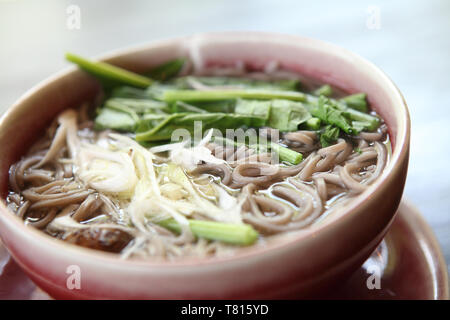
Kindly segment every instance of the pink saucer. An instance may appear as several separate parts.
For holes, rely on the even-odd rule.
[[[449,299],[449,287],[446,263],[433,233],[416,208],[407,201],[403,200],[400,205],[398,213],[388,233],[382,242],[367,261],[354,273],[348,281],[327,296],[321,297],[327,299],[360,299],[364,300],[383,299]],[[31,280],[24,274],[0,243],[0,299],[30,299],[34,300],[51,299],[48,295],[35,286]]]

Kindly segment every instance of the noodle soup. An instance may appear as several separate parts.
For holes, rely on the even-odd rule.
[[[151,71],[148,76],[137,75],[103,63],[96,63],[70,54],[69,59],[103,81],[105,90],[97,103],[86,103],[76,110],[70,109],[60,114],[44,135],[20,161],[10,167],[8,206],[27,224],[63,241],[89,248],[117,253],[123,258],[161,258],[170,260],[190,256],[208,257],[232,254],[242,247],[263,245],[274,237],[287,236],[312,225],[368,188],[381,174],[388,160],[389,138],[383,120],[370,110],[364,93],[346,95],[327,85],[319,85],[306,81],[296,74],[276,69],[276,63],[266,68],[266,72],[250,72],[243,66],[236,68],[195,70],[187,59],[171,61]]]

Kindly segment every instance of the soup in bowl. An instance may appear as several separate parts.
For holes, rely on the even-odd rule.
[[[248,33],[201,35],[161,42],[111,55],[100,64],[68,53],[67,58],[81,67],[84,71],[72,69],[47,81],[26,95],[3,116],[0,132],[5,154],[2,160],[2,187],[5,201],[1,221],[2,238],[17,261],[38,285],[55,297],[94,298],[266,298],[311,295],[343,278],[362,263],[385,234],[402,194],[408,161],[409,121],[406,106],[399,92],[388,78],[373,65],[342,49],[318,41],[296,37]],[[77,286],[70,285],[71,272],[77,272]]]

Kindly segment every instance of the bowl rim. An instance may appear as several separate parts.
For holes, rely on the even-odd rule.
[[[332,43],[325,41],[297,35],[270,32],[244,31],[233,31],[231,32],[208,32],[153,41],[113,50],[95,56],[94,59],[105,61],[141,52],[154,50],[165,45],[172,45],[186,43],[198,37],[225,38],[230,37],[236,40],[241,36],[252,37],[262,42],[273,43],[285,41],[294,46],[296,42],[300,43],[306,42],[310,45],[328,48],[330,52],[337,52],[350,58],[374,72],[390,90],[390,96],[394,97],[400,102],[396,107],[400,113],[396,120],[399,129],[394,149],[389,160],[380,177],[362,193],[358,195],[343,208],[337,209],[334,214],[304,229],[299,230],[287,239],[279,239],[265,246],[256,248],[250,246],[239,249],[232,256],[210,257],[203,258],[195,257],[185,257],[174,260],[165,260],[158,258],[121,259],[120,255],[73,245],[52,237],[39,230],[28,226],[7,207],[4,200],[0,201],[0,210],[7,220],[22,231],[24,236],[33,238],[37,237],[46,244],[71,256],[75,254],[80,258],[91,262],[106,263],[111,263],[125,267],[149,267],[178,268],[196,265],[208,266],[239,261],[256,257],[283,248],[287,248],[312,235],[322,234],[336,227],[336,223],[352,215],[357,214],[357,208],[365,203],[365,198],[382,192],[383,186],[387,184],[392,172],[397,172],[408,155],[410,134],[410,116],[406,102],[398,87],[394,83],[379,67],[359,55]],[[50,76],[28,90],[6,110],[0,119],[0,130],[14,113],[23,103],[44,88],[80,70],[75,66],[70,66]]]

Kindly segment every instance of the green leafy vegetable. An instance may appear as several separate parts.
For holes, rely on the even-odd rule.
[[[314,91],[313,94],[317,96],[324,95],[322,96],[330,97],[333,93],[331,86],[327,84],[325,84]]]
[[[298,164],[299,163],[303,160],[303,155],[300,153],[288,148],[281,146],[281,145],[271,141],[270,146],[271,150],[277,152],[279,157],[280,161],[283,161],[288,162],[294,165]]]
[[[274,80],[268,81],[262,80],[258,80],[246,78],[230,77],[208,77],[190,76],[186,76],[174,80],[173,82],[178,88],[182,89],[182,88],[186,89],[191,88],[190,81],[195,81],[209,87],[230,87],[244,89],[256,89],[277,90],[296,91],[300,84],[298,80]]]
[[[306,121],[305,126],[307,130],[311,130],[315,131],[320,129],[321,124],[321,120],[319,118],[313,117]]]
[[[167,62],[163,64],[156,67],[149,72],[148,75],[153,79],[161,81],[164,81],[176,76],[181,70],[187,60],[184,58],[179,58]]]
[[[236,245],[252,245],[258,238],[259,234],[253,227],[247,224],[235,224],[201,220],[188,219],[190,229],[195,236],[211,240],[216,240]],[[177,222],[173,219],[166,219],[168,220],[159,221],[158,224],[174,232],[179,233],[181,232],[181,228]]]
[[[272,102],[270,101],[252,100],[248,100],[238,99],[235,109],[235,113],[255,116],[263,118],[266,120],[269,120]]]
[[[319,133],[321,146],[324,147],[331,145],[336,142],[336,141],[339,137],[340,131],[340,129],[334,126],[330,125],[328,125]]]
[[[327,124],[333,125],[341,129],[345,132],[349,134],[356,134],[357,132],[353,127],[352,129],[351,123],[342,110],[340,110],[336,104],[332,102],[327,98],[321,95],[319,98],[317,107],[311,109],[311,114],[320,119]]]
[[[345,110],[345,114],[352,122],[355,127],[355,131],[359,132],[360,131],[364,130],[373,131],[377,129],[380,125],[380,120],[378,117],[365,113],[352,109],[349,108]]]
[[[167,104],[163,102],[154,100],[144,99],[119,98],[112,98],[105,101],[104,106],[107,107],[116,109],[119,108],[125,108],[139,114],[148,113],[165,113],[169,112]]]
[[[102,108],[97,116],[95,120],[95,129],[97,130],[112,129],[120,131],[131,132],[135,130],[137,126],[137,122],[129,113],[111,109],[109,108]]]
[[[348,107],[359,111],[367,113],[368,111],[368,107],[366,99],[366,94],[364,93],[357,93],[345,97],[341,99],[340,100],[340,101],[345,103]]]
[[[271,150],[277,153],[280,161],[288,162],[294,165],[300,163],[303,159],[303,155],[295,151],[285,147],[275,142],[267,141],[268,145],[263,145],[258,143],[254,144],[243,143],[234,141],[226,138],[218,137],[214,137],[214,142],[222,144],[225,146],[230,146],[239,147],[244,145],[251,149],[253,149],[259,152],[266,152]]]
[[[372,131],[376,130],[380,124],[380,120],[378,117],[365,112],[359,111],[348,106],[344,100],[336,100],[331,98],[327,98],[323,96],[317,97],[311,95],[307,95],[307,100],[304,106],[315,116],[315,112],[327,110],[331,108],[341,112],[338,112],[341,124],[345,126],[345,122],[342,121],[342,117],[347,120],[348,125],[350,125],[353,132],[352,134],[356,134],[363,130]],[[365,102],[365,94],[357,94],[356,97],[350,100],[358,100]],[[325,120],[318,116],[324,122],[328,124],[333,124],[330,122]],[[320,104],[326,104],[325,108],[321,108]],[[324,116],[326,117],[326,112],[323,112]],[[352,103],[354,107],[356,102]],[[344,132],[346,132],[342,127]]]
[[[173,112],[171,113],[187,112],[202,113],[206,113],[207,111],[201,108],[199,108],[195,106],[181,101],[176,101],[178,102],[174,103],[171,111]]]
[[[288,131],[294,131],[298,130],[298,126],[311,118],[311,115],[302,103],[285,100],[273,100],[272,103],[270,112],[270,116],[267,126],[278,129],[283,132]]]
[[[213,90],[207,90],[203,91],[191,90],[167,90],[162,93],[161,100],[168,102],[183,101],[187,102],[198,101],[212,101],[234,99],[240,98],[245,99],[256,99],[261,100],[280,99],[284,99],[296,101],[303,101],[307,98],[304,93],[291,91],[281,91],[258,89],[232,89],[222,90],[217,89]]]
[[[204,110],[207,112],[215,112],[230,113],[234,113],[235,111],[236,100],[231,99],[231,100],[210,101],[194,102],[189,102],[189,104]]]
[[[119,86],[112,89],[111,92],[110,96],[113,97],[123,98],[140,99],[150,99],[151,97],[146,90],[141,89],[127,86]]]
[[[302,103],[286,100],[271,100],[267,101],[255,100],[245,100],[239,99],[236,105],[235,112],[239,114],[244,114],[256,116],[264,118],[267,120],[267,125],[272,128],[278,129],[283,132],[298,130],[298,126],[311,118],[311,115]]]
[[[66,58],[67,60],[76,64],[81,68],[89,73],[101,78],[111,80],[118,83],[125,84],[141,88],[145,88],[152,84],[152,80],[146,77],[140,75],[104,62],[97,62],[89,60],[75,54],[67,53]]]
[[[152,114],[144,115],[140,123],[136,136],[136,141],[149,141],[166,140],[170,139],[174,130],[179,129],[185,129],[192,133],[196,121],[200,122],[203,130],[214,128],[224,131],[227,129],[233,129],[245,127],[259,127],[264,126],[266,120],[260,117],[237,114],[215,113],[177,113],[169,115],[160,115]]]
[[[109,100],[106,105],[108,107],[106,108],[112,109],[116,111],[122,112],[128,114],[136,123],[139,122],[139,117],[135,111],[127,106],[127,105],[121,103],[114,100]]]
[[[284,132],[295,131],[301,128],[318,132],[321,144],[325,146],[335,142],[341,132],[353,135],[365,130],[370,131],[376,130],[380,124],[380,119],[368,113],[366,94],[362,93],[353,94],[338,100],[329,97],[333,94],[332,86],[325,84],[310,94],[298,92],[299,80],[278,80],[268,81],[231,77],[202,77],[190,76],[172,79],[179,73],[185,62],[184,58],[172,60],[153,69],[149,74],[160,82],[151,79],[103,62],[96,62],[68,53],[67,59],[77,64],[83,69],[101,79],[109,80],[116,84],[111,90],[107,91],[107,98],[95,119],[95,128],[134,132],[137,141],[148,143],[170,139],[173,131],[177,129],[185,129],[192,134],[196,120],[201,122],[203,130],[214,128],[220,130],[267,126]],[[271,141],[270,149],[279,153],[281,160],[296,164],[302,160],[302,155]],[[211,88],[207,90],[192,90],[192,80]],[[257,146],[257,150],[263,150],[263,146]]]

